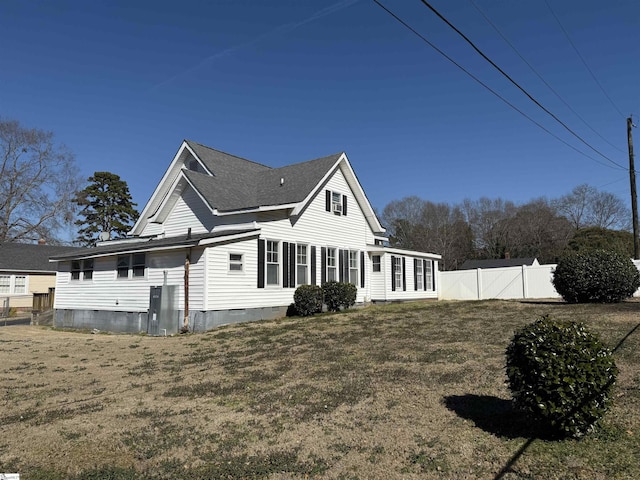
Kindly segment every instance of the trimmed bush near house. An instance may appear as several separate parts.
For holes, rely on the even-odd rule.
[[[331,281],[322,284],[322,289],[325,303],[329,311],[338,311],[342,308],[348,308],[355,304],[357,293],[357,287],[350,283]]]
[[[531,415],[533,419],[549,428],[551,432],[561,436],[580,437],[590,432],[610,406],[613,387],[618,371],[610,351],[581,323],[559,321],[546,316],[516,332],[506,351],[506,370],[509,386],[516,406]]]
[[[303,316],[310,316],[322,311],[323,299],[323,292],[321,287],[316,285],[300,285],[294,293],[294,304],[297,314]]]
[[[640,274],[630,258],[617,252],[604,250],[588,250],[569,254],[560,260],[553,275],[553,285],[565,301],[572,303],[617,303],[633,295],[640,285]]]

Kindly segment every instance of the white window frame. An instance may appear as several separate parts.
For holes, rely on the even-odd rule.
[[[136,253],[117,255],[116,260],[116,279],[120,279],[124,280],[129,279],[135,279],[146,278],[147,274],[147,255],[143,252]],[[120,262],[126,258],[127,259],[126,276],[124,274],[125,266],[124,268],[124,263],[120,267]],[[143,258],[143,262],[140,262],[140,258]]]
[[[71,281],[89,281],[93,279],[94,263],[94,259],[90,259],[72,260],[71,262],[70,277]]]
[[[359,252],[354,250],[350,250],[348,255],[349,259],[349,282],[357,286],[359,285]],[[354,274],[355,276],[355,282],[354,279]]]
[[[395,282],[395,286],[396,290],[402,290],[403,286],[403,278],[402,261],[402,257],[397,256],[393,259],[395,264],[392,266],[394,274]]]
[[[416,290],[424,290],[424,278],[423,263],[424,263],[422,259],[417,259],[415,263],[416,270],[415,274],[416,282]]]
[[[233,274],[238,274],[244,272],[244,254],[231,252],[229,254],[228,271]]]
[[[342,205],[343,199],[343,195],[339,192],[335,191],[331,191],[331,212],[338,216],[342,215],[343,203]]]
[[[380,255],[372,255],[372,272],[377,273],[381,272],[382,270],[382,256]]]
[[[338,249],[334,247],[327,247],[326,268],[326,277],[327,281],[339,281],[338,270]],[[332,274],[329,273],[332,272]]]
[[[275,240],[266,240],[265,257],[266,262],[265,275],[266,275],[265,282],[265,286],[280,286],[280,273],[281,269],[280,256],[280,242]],[[269,282],[270,278],[269,273],[271,269],[272,273],[275,269],[275,282]]]
[[[26,295],[28,292],[28,277],[25,275],[14,275],[14,294],[19,295]],[[22,291],[18,291],[18,279],[24,279],[24,284],[20,286]]]
[[[426,260],[426,268],[424,273],[426,281],[426,290],[428,291],[432,291],[433,289],[433,263],[435,263],[431,260]]]
[[[297,285],[309,284],[309,246],[305,244],[296,244],[296,281]],[[301,270],[304,273],[301,276]]]
[[[0,294],[9,295],[11,294],[12,276],[10,275],[0,275]]]
[[[4,274],[0,276],[4,281],[2,286],[6,287],[7,291],[0,291],[0,295],[27,295],[29,292],[29,275]],[[24,279],[24,285],[21,285],[20,291],[18,291],[18,279]]]

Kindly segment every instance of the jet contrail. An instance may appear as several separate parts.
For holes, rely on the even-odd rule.
[[[320,19],[344,9],[358,2],[360,0],[344,0],[333,5],[323,8],[304,20],[279,26],[270,31],[245,42],[232,46],[205,58],[195,65],[180,73],[153,86],[150,90],[155,90],[172,82],[181,77],[192,73],[210,64],[217,59],[228,56],[239,50],[249,47],[274,36],[288,33],[304,25]]]

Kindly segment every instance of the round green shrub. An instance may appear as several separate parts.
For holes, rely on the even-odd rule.
[[[322,288],[316,285],[301,285],[294,291],[294,303],[296,312],[302,316],[310,316],[322,311],[323,299],[322,300],[323,295]]]
[[[342,289],[339,282],[333,281],[328,281],[322,285],[322,290],[323,294],[324,302],[327,306],[328,311],[340,311]]]
[[[348,308],[354,305],[356,301],[357,295],[357,288],[355,284],[349,283],[342,283],[341,302],[341,306],[344,308]]]
[[[561,436],[580,437],[590,432],[610,406],[613,387],[618,371],[610,351],[581,323],[559,321],[546,316],[516,332],[506,351],[506,370],[509,386],[516,406],[526,412],[552,432]]]
[[[322,287],[324,298],[324,303],[326,304],[329,311],[338,311],[342,308],[348,308],[356,303],[357,292],[357,288],[354,284],[334,281],[328,281],[322,285]]]
[[[588,250],[568,254],[560,260],[553,275],[553,284],[557,292],[562,296],[565,301],[572,303],[617,303],[633,295],[640,285],[640,274],[630,258],[617,252],[604,250]]]

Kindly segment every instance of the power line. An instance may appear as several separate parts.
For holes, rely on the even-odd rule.
[[[626,153],[622,149],[610,142],[598,132],[580,115],[562,97],[542,76],[526,59],[510,41],[491,20],[477,4],[474,0],[469,0],[471,3],[482,16],[488,24],[494,28],[494,29],[519,57],[536,75],[555,95],[559,100],[563,102],[566,107],[573,113],[594,133],[612,147],[622,153]]]
[[[388,14],[437,52],[487,90],[514,110],[554,138],[578,153],[586,157],[603,166],[610,168],[615,168],[610,165],[599,160],[583,152],[556,135],[511,103],[490,87],[462,66],[409,25],[403,20],[385,6],[378,0],[372,0]],[[613,163],[619,168],[627,170],[614,162]]]
[[[469,38],[450,22],[432,6],[425,0],[419,0],[442,20],[460,36],[480,55],[496,69],[515,86],[540,108],[549,115],[561,125],[570,133],[597,154],[613,164],[625,170],[625,168],[598,150],[587,142],[570,128],[555,115],[545,107],[501,68],[494,62],[483,52]]]
[[[571,39],[568,33],[552,9],[547,0],[544,0],[547,7],[558,24],[563,32],[568,41],[573,48],[577,55],[580,59],[585,67],[589,72],[591,76],[602,92],[609,101],[615,110],[619,113],[621,117],[626,118],[625,116],[612,100],[596,77],[595,75],[584,59]]]

